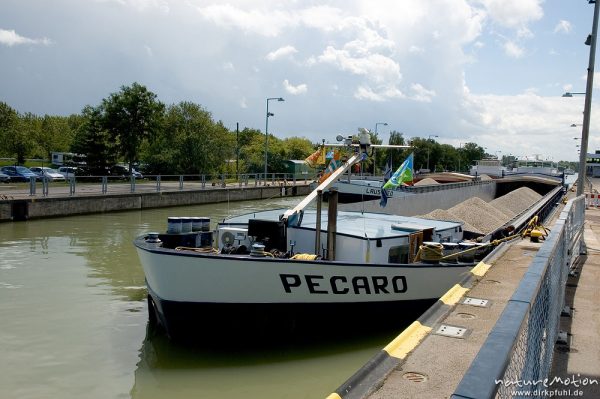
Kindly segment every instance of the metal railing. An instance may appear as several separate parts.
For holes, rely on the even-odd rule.
[[[28,195],[32,197],[40,195],[46,197],[52,194],[57,194],[73,196],[78,194],[95,195],[171,191],[244,187],[277,186],[287,186],[306,185],[315,179],[316,175],[301,175],[278,173],[269,173],[268,175],[260,174],[249,174],[193,175],[152,175],[146,176],[142,179],[131,176],[126,178],[110,176],[70,176],[64,181],[52,181],[46,178],[39,179],[32,177],[27,183],[11,183],[0,186],[0,193],[11,195]]]
[[[561,311],[563,310],[565,286],[569,271],[577,258],[583,251],[583,234],[585,205],[584,197],[581,196],[568,202],[549,236],[530,265],[519,285],[506,306],[499,319],[453,394],[452,399],[467,398],[483,398],[544,397],[544,381],[548,376],[552,365],[554,346],[558,336]]]

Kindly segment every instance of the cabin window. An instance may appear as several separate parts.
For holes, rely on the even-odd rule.
[[[388,263],[408,263],[409,259],[409,245],[399,246],[389,248],[389,252]]]

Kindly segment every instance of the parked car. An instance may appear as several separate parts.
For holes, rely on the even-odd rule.
[[[77,174],[78,174],[78,168],[76,167],[63,166],[58,168],[58,173],[62,175],[65,179],[73,177]]]
[[[41,179],[34,173],[29,169],[23,166],[5,166],[0,168],[0,172],[9,176],[11,181],[17,181],[26,182],[30,181],[30,178],[33,177],[37,180]]]
[[[6,183],[10,182],[10,176],[6,174],[2,173],[0,173],[0,182]]]
[[[113,177],[117,177],[125,179],[128,179],[130,175],[127,167],[120,165],[115,165],[110,168],[110,175]],[[138,171],[134,169],[133,168],[131,174],[134,178],[139,179],[143,179],[143,174]]]
[[[65,177],[56,170],[49,167],[33,167],[29,169],[43,179],[44,177],[50,181],[64,181]]]

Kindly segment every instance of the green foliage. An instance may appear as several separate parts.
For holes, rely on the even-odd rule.
[[[111,94],[108,99],[102,101],[103,126],[109,133],[112,139],[116,142],[120,153],[128,163],[130,167],[139,160],[139,152],[143,141],[157,134],[161,124],[165,106],[156,99],[156,95],[143,86],[134,82],[130,87],[122,86],[120,92]]]
[[[82,111],[83,120],[77,129],[74,142],[71,148],[72,152],[79,154],[85,155],[86,163],[91,169],[90,173],[101,175],[105,174],[107,168],[115,164],[117,159],[115,144],[111,139],[109,132],[104,127],[104,119],[103,110],[101,106],[96,107],[86,106]]]

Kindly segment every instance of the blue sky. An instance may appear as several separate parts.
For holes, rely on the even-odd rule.
[[[584,92],[589,49],[584,42],[592,27],[593,6],[584,0],[368,0],[299,1],[231,0],[227,2],[193,0],[1,0],[0,15],[0,99],[22,112],[66,115],[80,112],[85,105],[94,105],[124,85],[141,82],[168,104],[189,100],[200,104],[232,130],[236,124],[264,130],[266,97],[284,97],[286,102],[269,104],[275,115],[269,122],[269,131],[279,137],[300,136],[316,141],[333,141],[337,134],[354,134],[359,126],[374,130],[376,122],[387,122],[377,128],[385,142],[391,130],[403,132],[406,137],[440,136],[435,140],[456,146],[471,141],[486,147],[489,154],[540,157],[555,160],[578,160],[576,145],[582,129],[569,126],[582,123],[584,97],[561,98],[564,91]],[[597,101],[593,101],[589,153],[600,148],[600,120],[595,115]]]

